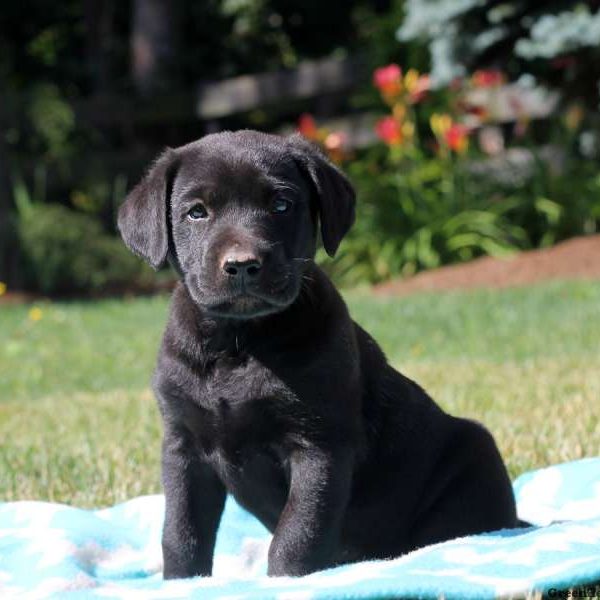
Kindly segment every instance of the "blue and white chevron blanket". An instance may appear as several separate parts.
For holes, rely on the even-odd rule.
[[[64,505],[26,501],[0,504],[0,599],[32,600],[42,598],[166,599],[179,598],[232,600],[379,599],[430,598],[459,599],[569,597],[578,592],[600,598],[600,458],[589,458],[524,474],[514,482],[520,517],[536,526],[462,538],[424,548],[393,560],[364,562],[331,569],[300,578],[267,578],[265,574],[269,534],[260,524],[229,498],[219,531],[213,577],[162,581],[160,535],[165,501],[161,495],[140,497],[103,510],[83,510]]]

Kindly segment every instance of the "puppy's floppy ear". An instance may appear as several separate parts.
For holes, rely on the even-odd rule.
[[[175,166],[176,153],[168,147],[159,157],[151,167],[145,176],[127,196],[118,213],[118,228],[125,243],[133,252],[147,261],[153,268],[157,269],[164,265],[167,256],[169,241],[167,217],[168,209],[168,195],[170,191],[170,185]]]
[[[321,234],[325,250],[330,256],[334,256],[341,241],[354,223],[355,215],[355,191],[344,174],[324,156],[320,149],[308,141],[299,133],[288,138],[292,148],[293,156],[303,172],[307,174],[316,192],[317,204],[321,227]]]

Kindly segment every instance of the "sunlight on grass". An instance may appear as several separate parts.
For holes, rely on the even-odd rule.
[[[410,363],[403,365],[403,372],[420,383],[448,413],[481,421],[492,431],[513,477],[527,470],[583,457],[600,455],[600,356],[585,360],[536,358],[523,363],[507,362],[498,364],[485,361],[442,361],[434,363]]]
[[[117,392],[105,394],[48,397],[24,406],[16,403],[0,404],[0,434],[7,442],[0,447],[0,498],[4,500],[27,499],[40,499],[86,506],[100,506],[113,504],[131,497],[160,491],[159,466],[160,440],[160,423],[157,409],[150,390],[141,393]]]
[[[27,400],[62,393],[69,395],[82,392],[103,392],[113,389],[144,389],[148,384],[166,315],[168,300],[167,296],[122,301],[112,300],[93,302],[37,303],[35,307],[41,310],[41,318],[34,320],[30,319],[31,306],[0,307],[0,330],[4,339],[0,352],[0,404],[10,399]]]
[[[36,321],[29,317],[32,306],[0,308],[0,440],[0,500],[43,499],[85,506],[103,506],[143,494],[159,492],[160,419],[148,386],[167,309],[167,297],[121,301],[37,304]],[[382,345],[395,366],[420,383],[449,413],[482,420],[495,435],[513,477],[528,469],[600,453],[600,283],[550,284],[500,292],[443,293],[392,299],[374,298],[363,293],[346,294],[352,313]]]

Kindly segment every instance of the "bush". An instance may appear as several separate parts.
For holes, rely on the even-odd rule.
[[[323,266],[338,282],[348,285],[379,282],[395,276],[407,276],[421,270],[463,261],[484,255],[505,256],[517,251],[549,246],[572,236],[595,233],[600,229],[600,177],[593,162],[574,159],[566,162],[561,172],[552,173],[545,163],[539,162],[525,180],[515,176],[513,181],[500,182],[485,174],[472,173],[466,161],[431,158],[391,165],[385,157],[387,151],[381,147],[380,152],[373,150],[347,166],[347,172],[356,188],[358,196],[356,223],[341,247],[335,261],[323,261]]]
[[[340,249],[338,259],[328,269],[333,277],[344,284],[351,285],[364,282],[375,283],[397,275],[407,276],[421,270],[470,259],[484,254],[507,255],[519,248],[528,247],[528,236],[521,226],[507,217],[507,213],[515,206],[513,202],[497,202],[482,193],[481,184],[475,189],[475,180],[458,165],[451,165],[442,160],[431,159],[392,167],[370,162],[357,161],[349,166],[349,174],[358,192],[357,220],[354,228]]]
[[[152,279],[152,272],[127,250],[121,241],[104,233],[100,224],[93,218],[57,204],[43,204],[37,203],[21,208],[18,219],[18,232],[24,257],[26,276],[30,289],[36,289],[47,294],[61,294],[75,292],[97,292],[109,288],[147,284]]]

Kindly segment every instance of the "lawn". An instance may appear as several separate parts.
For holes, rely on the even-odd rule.
[[[0,500],[43,499],[85,506],[104,506],[133,496],[159,492],[160,421],[148,384],[166,314],[168,297],[44,304],[0,307]],[[511,290],[426,294],[403,298],[375,298],[364,291],[346,293],[352,314],[381,343],[394,365],[422,384],[447,411],[481,420],[493,431],[513,477],[527,469],[600,453],[600,282],[548,284]]]

